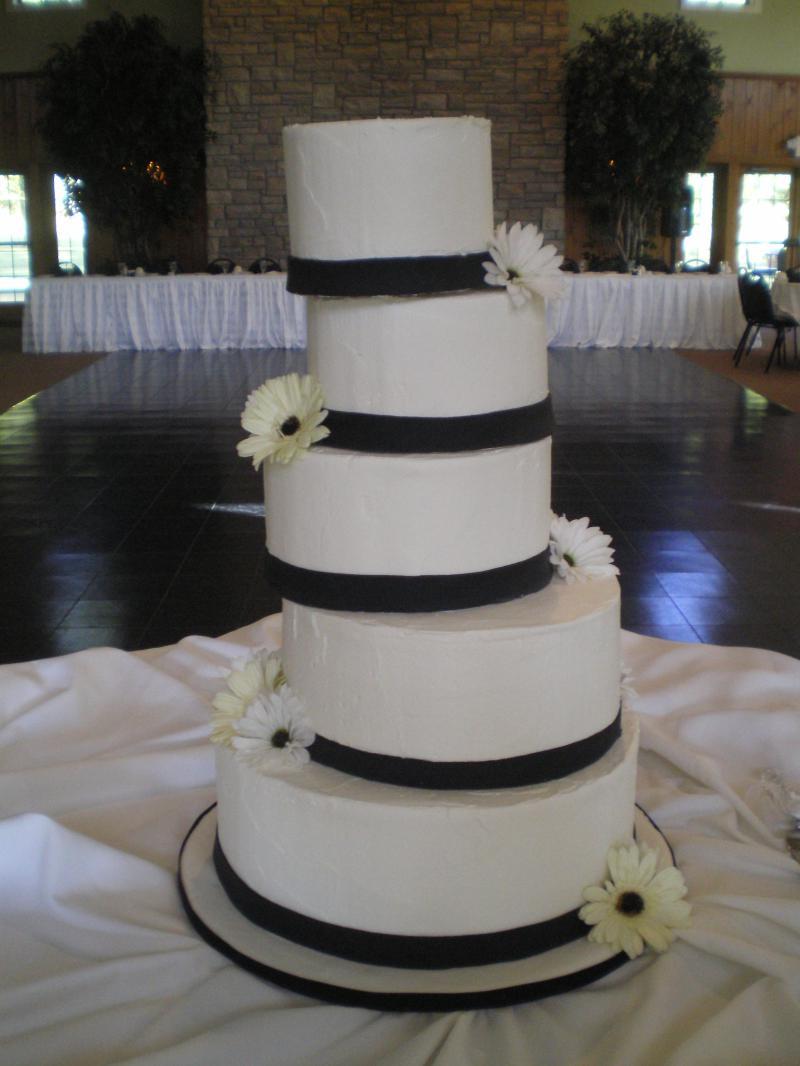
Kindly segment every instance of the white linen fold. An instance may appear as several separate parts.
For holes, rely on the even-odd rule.
[[[208,704],[232,662],[254,647],[276,647],[281,627],[277,616],[218,640],[190,636],[173,647],[133,654],[98,648],[57,659],[0,667],[0,926],[4,943],[0,976],[0,1060],[19,1066],[97,1066],[121,1062],[152,1066],[216,1066],[227,1061],[285,1066],[468,1066],[473,1063],[668,1066],[795,1064],[800,1026],[800,868],[785,852],[776,829],[753,802],[764,768],[800,777],[800,662],[757,650],[678,645],[624,633],[624,657],[633,674],[643,726],[638,799],[667,834],[689,886],[694,921],[666,954],[639,959],[590,988],[520,1007],[442,1015],[392,1015],[320,1004],[269,985],[230,964],[197,937],[180,909],[175,882],[176,855],[187,829],[214,797],[212,757],[208,743]]]
[[[252,274],[247,272],[227,275],[187,274],[178,276],[33,278],[24,310],[23,349],[27,352],[74,352],[85,351],[304,348],[306,341],[305,299],[286,291],[286,274]]]
[[[547,343],[553,347],[636,347],[734,350],[745,326],[735,275],[683,274],[670,275],[653,273],[640,276],[592,272],[583,274],[566,274],[565,294],[561,301],[547,301]]]
[[[244,274],[123,277],[34,278],[25,304],[23,326],[23,349],[26,353],[137,350],[200,350],[300,348],[306,347],[306,298],[287,292],[285,274]],[[642,276],[590,273],[577,275],[566,273],[563,299],[547,301],[547,340],[551,347],[735,349],[744,327],[735,275],[683,274],[647,274]]]

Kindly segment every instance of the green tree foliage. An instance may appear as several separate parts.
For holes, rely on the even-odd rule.
[[[674,203],[686,172],[700,167],[714,138],[718,118],[721,113],[722,53],[702,30],[679,15],[637,17],[626,10],[582,28],[588,36],[565,57],[565,90],[567,129],[567,179],[571,188],[590,208],[604,210],[609,222],[609,236],[619,254],[628,262],[638,257],[660,205]]]
[[[207,130],[205,93],[210,71],[210,57],[202,49],[184,50],[167,42],[157,19],[142,15],[129,21],[116,12],[107,19],[90,23],[74,46],[59,44],[42,69],[39,96],[42,114],[39,126],[55,170],[66,178],[70,208],[82,210],[92,223],[112,230],[117,257],[135,265],[151,262],[160,229],[190,217],[201,186]]]

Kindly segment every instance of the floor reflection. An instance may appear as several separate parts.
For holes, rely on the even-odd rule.
[[[0,661],[26,660],[105,643],[129,649],[172,643],[188,633],[221,634],[280,608],[263,575],[262,478],[235,454],[240,412],[247,395],[266,378],[303,367],[297,351],[221,352],[115,353],[0,416],[0,564],[3,612],[0,624]],[[614,536],[623,589],[623,623],[627,628],[671,639],[766,647],[800,656],[800,568],[796,562],[800,530],[800,477],[797,466],[800,418],[667,351],[559,350],[551,352],[551,384],[558,427],[554,443],[553,508],[574,518],[586,514]]]

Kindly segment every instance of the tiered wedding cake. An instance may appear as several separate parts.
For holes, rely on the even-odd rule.
[[[467,118],[337,123],[291,127],[284,132],[291,241],[290,288],[308,294],[309,378],[292,375],[266,384],[249,398],[242,424],[254,434],[239,450],[264,463],[269,567],[285,601],[281,657],[263,654],[239,670],[217,702],[218,805],[213,877],[222,902],[186,901],[199,929],[244,965],[312,993],[383,1006],[442,1008],[529,998],[597,978],[623,961],[625,943],[589,943],[580,911],[587,886],[603,885],[612,849],[633,839],[637,724],[620,706],[619,589],[606,539],[583,523],[553,522],[550,510],[550,416],[543,293],[556,287],[558,263],[531,228],[493,231],[490,129],[486,120]],[[209,921],[209,911],[230,906],[231,920]],[[644,908],[629,894],[621,916]]]

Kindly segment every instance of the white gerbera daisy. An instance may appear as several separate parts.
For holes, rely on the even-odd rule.
[[[589,520],[586,516],[576,520],[569,520],[565,517],[552,515],[549,544],[550,552],[549,562],[556,568],[558,575],[569,583],[619,575],[619,570],[613,563],[613,550],[611,546],[611,537],[601,531],[599,527],[589,526]]]
[[[633,683],[633,675],[626,663],[621,662],[620,667],[620,700],[623,711],[632,710],[635,703],[638,698],[638,694]]]
[[[238,659],[233,664],[233,668],[226,679],[227,689],[217,694],[212,703],[213,712],[211,717],[212,725],[211,742],[230,746],[235,730],[236,723],[242,716],[251,702],[262,692],[271,692],[286,684],[286,678],[279,654],[261,649],[248,659]]]
[[[490,285],[505,286],[514,306],[520,306],[537,294],[545,298],[559,298],[562,294],[566,283],[563,274],[559,269],[563,259],[552,245],[543,246],[543,236],[533,224],[522,226],[518,221],[508,231],[505,222],[498,226],[488,248],[492,260],[483,263],[486,273],[485,282]]]
[[[305,715],[303,705],[288,686],[284,685],[272,693],[260,693],[250,704],[241,718],[236,722],[234,735],[231,742],[234,749],[243,760],[261,772],[271,772],[297,769],[309,760],[308,748],[314,741],[315,735]]]
[[[606,943],[634,958],[643,953],[646,942],[658,952],[664,952],[674,939],[673,929],[689,927],[691,906],[682,899],[687,890],[682,874],[673,865],[656,873],[657,855],[654,850],[633,845],[609,849],[608,858],[609,880],[602,886],[590,886],[582,892],[587,903],[579,910],[579,918],[592,927],[588,939],[598,943]]]
[[[242,416],[242,427],[252,435],[237,444],[238,455],[252,458],[256,470],[264,460],[286,464],[297,456],[302,456],[312,444],[328,436],[331,430],[321,425],[328,412],[322,408],[324,402],[321,384],[312,376],[292,373],[278,378],[270,379],[249,395]]]

